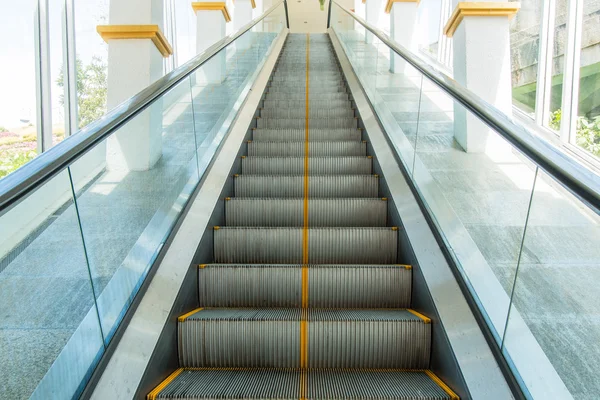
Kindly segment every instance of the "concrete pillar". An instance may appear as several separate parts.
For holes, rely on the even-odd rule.
[[[230,15],[226,6],[225,2],[202,2],[193,2],[192,6],[196,14],[197,20],[197,36],[196,41],[197,53],[201,53],[226,36],[226,23],[231,21]],[[220,83],[225,78],[226,66],[225,52],[222,51],[206,63],[196,74],[196,81],[207,83]]]
[[[109,20],[110,24],[96,27],[99,33],[108,44],[107,106],[109,110],[156,81],[163,75],[163,58],[172,54],[172,50],[161,30],[163,18],[163,7],[162,0],[111,0]],[[150,169],[162,156],[162,102],[159,100],[126,124],[107,140],[107,168],[112,170],[119,169],[141,171]]]
[[[467,88],[508,115],[512,116],[510,43],[509,30],[509,18],[515,15],[519,8],[519,3],[511,2],[458,2],[444,29],[446,35],[453,38],[453,67],[454,79]],[[498,140],[498,135],[492,134],[487,126],[461,106],[455,105],[454,131],[457,142],[468,152],[498,151],[503,142]]]
[[[236,32],[251,21],[252,19],[253,8],[257,7],[256,6],[254,0],[235,0],[235,4],[233,21],[234,27],[234,32]],[[236,41],[236,49],[246,49],[250,47],[252,43],[252,35],[250,31]]]
[[[385,11],[390,14],[390,35],[392,39],[413,52],[419,49],[417,41],[418,37],[416,33],[417,23],[417,15],[419,0],[388,0]],[[408,73],[414,71],[416,71],[399,56],[394,51],[390,50],[390,71],[393,73]]]
[[[383,0],[366,0],[365,7],[365,18],[367,22],[379,28],[379,22],[381,17],[384,12],[384,5]],[[373,34],[367,31],[365,35],[365,39],[366,43],[372,43],[374,38]]]

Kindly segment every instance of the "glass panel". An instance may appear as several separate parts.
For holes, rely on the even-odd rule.
[[[509,306],[509,302],[534,179],[535,166],[498,134],[485,125],[461,105],[429,81],[425,79],[418,132],[413,180],[421,197],[425,202],[472,293],[491,326],[497,341],[502,339]]]
[[[545,0],[522,0],[520,9],[516,16],[512,19],[510,27],[510,36],[512,71],[512,87],[513,103],[522,110],[533,115],[536,105],[537,79],[541,24],[542,13]]]
[[[600,2],[596,0],[583,0],[583,13],[582,36],[580,58],[580,71],[578,113],[576,125],[575,143],[582,148],[596,156],[600,156],[600,29]]]
[[[77,397],[76,392],[103,350],[103,343],[95,306],[78,218],[68,173],[66,169],[15,206],[0,215],[0,313],[0,374],[2,381],[0,388],[0,399],[21,399],[31,397],[40,399]]]
[[[420,35],[418,35],[419,41],[419,47],[421,50],[435,58],[437,58],[440,34],[442,24],[446,22],[441,20],[442,4],[443,0],[431,0],[425,5],[418,8],[418,24]]]
[[[199,179],[193,120],[191,112],[190,82],[186,79],[156,102],[127,123],[76,162],[72,168],[81,219],[103,330],[108,341],[128,307],[192,191]]]
[[[76,58],[76,66],[78,110],[78,124],[80,129],[98,119],[106,113],[107,77],[108,47],[97,32],[96,26],[109,23],[109,0],[74,0],[75,14]]]
[[[184,207],[231,125],[267,54],[268,46],[260,46],[264,38],[270,46],[283,26],[280,20],[272,24],[276,31],[249,32],[238,39],[246,39],[243,45],[236,41],[216,55],[194,73],[122,127],[76,162],[72,168],[82,225],[103,330],[108,342],[147,274]]]
[[[554,35],[552,55],[553,59],[552,66],[552,75],[550,112],[551,112],[549,121],[545,121],[552,130],[559,131],[561,126],[562,106],[562,92],[564,76],[565,62],[565,54],[567,42],[568,0],[556,0],[555,18],[553,35]]]
[[[4,59],[0,66],[0,84],[3,94],[0,98],[0,178],[15,170],[36,156],[37,142],[36,98],[35,47],[34,38],[35,34],[34,17],[37,1],[33,0],[24,0],[6,4],[0,16],[0,53]]]
[[[593,399],[600,391],[600,384],[596,372],[600,367],[600,300],[597,283],[600,279],[600,217],[540,169],[537,177],[514,292],[511,310],[504,343],[504,353],[511,359],[516,372],[538,378],[525,380],[528,385],[543,391],[546,381],[562,382],[575,399]],[[568,394],[557,392],[548,394],[544,398],[568,398]]]

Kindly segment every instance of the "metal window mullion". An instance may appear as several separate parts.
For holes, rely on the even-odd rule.
[[[538,75],[537,79],[538,85],[536,93],[535,116],[535,122],[542,126],[546,125],[549,121],[551,102],[551,91],[552,91],[554,34],[556,6],[555,0],[549,0],[543,3],[542,17],[540,33],[540,45],[538,63]]]
[[[63,78],[64,98],[65,120],[65,138],[78,131],[78,113],[77,84],[75,33],[75,25],[74,0],[64,0],[63,21]]]
[[[565,67],[563,83],[561,126],[560,133],[561,141],[566,142],[574,141],[575,135],[578,109],[579,89],[580,63],[580,55],[582,28],[583,0],[571,0],[569,3],[567,29],[567,45],[565,53]]]
[[[35,43],[35,61],[36,83],[36,97],[37,141],[37,146],[38,154],[46,151],[52,147],[52,114],[51,91],[50,58],[49,31],[48,0],[37,0],[37,6],[34,17]]]

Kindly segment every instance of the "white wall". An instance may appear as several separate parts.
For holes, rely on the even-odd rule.
[[[322,33],[326,32],[327,26],[327,17],[329,4],[328,0],[325,1],[324,11],[320,11],[320,5],[318,0],[288,0],[288,6],[290,26],[290,33]],[[337,0],[343,6],[350,9],[354,7],[354,3],[353,0]]]

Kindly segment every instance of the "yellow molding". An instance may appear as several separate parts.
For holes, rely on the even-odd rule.
[[[222,13],[226,22],[230,22],[231,18],[229,13],[225,2],[193,2],[192,5],[194,12],[201,11],[222,11]]]
[[[424,324],[430,324],[431,322],[430,318],[429,318],[422,314],[412,309],[406,309],[406,311],[407,311],[421,319],[422,319]]]
[[[453,12],[444,28],[444,34],[449,37],[453,36],[456,30],[465,16],[499,16],[511,18],[520,10],[520,3],[514,2],[459,2]]]
[[[97,25],[97,31],[105,42],[111,40],[134,39],[150,39],[155,45],[164,58],[173,54],[173,49],[160,29],[157,25]]]
[[[173,381],[176,377],[180,375],[184,370],[183,368],[180,368],[176,370],[170,375],[153,390],[147,395],[147,400],[155,400],[160,392]]]
[[[386,6],[385,8],[385,12],[389,14],[390,13],[394,3],[398,2],[405,3],[417,3],[417,7],[419,5],[420,1],[421,0],[387,0]]]
[[[449,396],[451,400],[460,400],[460,397],[454,392],[436,375],[430,370],[425,370],[424,372]]]
[[[178,321],[181,322],[185,321],[185,319],[199,311],[203,310],[205,308],[198,308],[189,312],[178,317]]]

